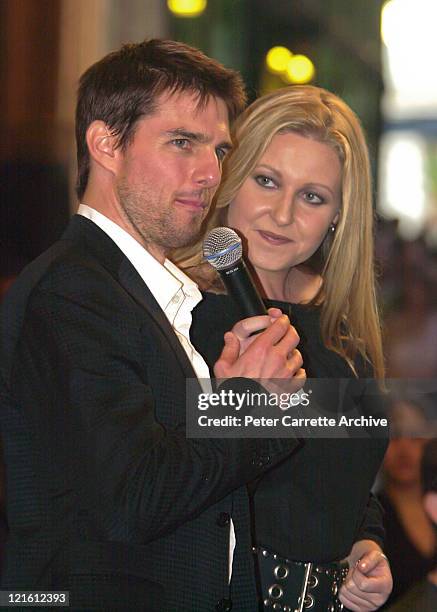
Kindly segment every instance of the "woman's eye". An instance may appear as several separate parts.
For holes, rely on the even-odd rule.
[[[217,158],[221,164],[221,161],[222,163],[228,151],[226,150],[228,149],[217,148],[216,151]]]
[[[324,203],[325,199],[317,194],[317,193],[309,191],[304,193],[303,196],[306,201],[313,204],[320,204]]]
[[[264,175],[258,175],[255,177],[255,181],[261,186],[265,188],[276,188],[277,184],[270,178]]]

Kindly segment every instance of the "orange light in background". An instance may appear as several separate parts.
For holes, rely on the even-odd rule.
[[[287,48],[283,46],[275,46],[268,51],[266,55],[266,64],[269,71],[273,73],[278,74],[283,73],[286,69],[292,55],[291,51]]]
[[[175,16],[180,17],[197,17],[201,15],[205,10],[207,5],[207,0],[167,0],[167,4],[168,8]]]
[[[315,72],[315,68],[313,63],[307,56],[299,54],[300,55],[293,55],[288,63],[283,77],[286,82],[294,84],[304,84],[309,82],[314,78]]]

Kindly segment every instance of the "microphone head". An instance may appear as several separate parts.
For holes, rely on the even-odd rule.
[[[235,231],[227,227],[217,227],[209,232],[203,243],[203,253],[206,260],[218,271],[228,268],[241,259],[243,255],[243,251],[241,239]]]

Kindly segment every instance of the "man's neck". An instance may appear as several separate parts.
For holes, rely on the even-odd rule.
[[[146,242],[133,225],[120,206],[107,204],[106,206],[99,205],[100,199],[92,198],[90,193],[88,198],[88,189],[83,198],[82,203],[83,204],[93,209],[104,216],[125,231],[153,256],[158,261],[163,265],[166,259],[167,255],[166,251],[157,245]]]

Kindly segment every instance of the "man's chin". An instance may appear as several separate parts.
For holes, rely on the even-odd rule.
[[[172,242],[171,249],[176,249],[186,247],[190,247],[194,245],[198,241],[200,234],[200,228],[196,234],[192,234],[188,236],[182,236],[176,237]]]
[[[189,232],[187,231],[183,232],[179,229],[180,230],[175,229],[171,236],[167,236],[165,247],[170,250],[193,246],[199,239],[201,234],[201,223],[199,223],[197,227],[191,227]]]

